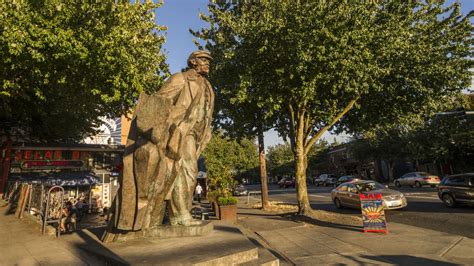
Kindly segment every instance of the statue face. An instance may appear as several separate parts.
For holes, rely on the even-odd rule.
[[[197,57],[199,58],[195,58],[195,62],[194,69],[200,74],[204,76],[207,76],[209,72],[210,59],[203,57]]]

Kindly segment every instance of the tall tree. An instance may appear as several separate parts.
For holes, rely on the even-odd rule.
[[[291,147],[289,143],[286,142],[282,144],[278,144],[274,146],[270,146],[268,150],[268,160],[269,172],[274,176],[280,176],[278,177],[287,176],[294,176],[295,172],[294,161],[294,156],[292,152]]]
[[[474,155],[474,126],[473,119],[465,115],[464,109],[468,110],[471,108],[469,95],[460,94],[450,99],[448,98],[436,105],[438,109],[444,110],[443,112],[439,112],[428,119],[420,119],[420,117],[411,117],[409,125],[391,124],[368,129],[354,141],[350,145],[352,154],[359,160],[376,159],[382,159],[386,161],[388,165],[390,181],[395,178],[393,174],[394,166],[397,161],[413,160],[417,166],[421,162],[431,162],[436,161],[442,163],[451,162],[458,165],[464,165],[462,169],[469,170],[469,163]]]
[[[74,0],[49,0],[45,1],[0,1],[0,53],[1,57],[0,66],[0,120],[4,126],[22,128],[30,138],[37,141],[60,142],[76,141],[93,132],[101,116],[116,117],[128,112],[134,105],[139,93],[145,91],[151,92],[159,88],[168,70],[161,48],[165,40],[161,33],[165,28],[155,23],[154,10],[160,6],[149,1],[133,4],[128,1],[109,1],[93,2]]]
[[[208,145],[204,151],[203,154],[205,161],[208,178],[213,179],[234,180],[238,178],[248,178],[248,174],[258,166],[257,148],[253,140],[249,139],[243,139],[239,142],[235,140],[232,140],[221,133],[218,133],[213,135]],[[230,181],[226,183],[233,183]]]
[[[241,88],[242,83],[247,83],[247,90],[251,93],[257,90],[250,85],[252,81],[248,74],[250,65],[246,63],[245,58],[251,58],[255,51],[249,49],[245,51],[245,57],[239,56],[228,57],[228,52],[234,49],[238,44],[232,35],[221,37],[228,33],[232,34],[232,31],[213,31],[205,30],[197,31],[189,30],[196,37],[205,37],[207,41],[220,43],[220,45],[214,46],[211,50],[214,60],[211,66],[210,82],[219,89],[216,92],[216,113],[214,117],[214,125],[218,128],[223,129],[226,135],[236,139],[247,138],[256,138],[258,143],[258,150],[260,166],[261,192],[262,206],[263,210],[269,206],[268,197],[268,183],[266,160],[264,136],[264,132],[272,128],[274,119],[268,109],[274,107],[266,105],[263,99],[245,97],[242,93]],[[209,18],[201,14],[206,21],[210,22]],[[197,41],[196,43],[199,48],[203,48]]]
[[[300,214],[307,214],[311,212],[307,191],[306,180],[307,157],[313,145],[328,131],[335,129],[351,132],[359,132],[379,124],[402,123],[413,114],[432,112],[432,103],[469,86],[470,82],[471,53],[470,48],[472,41],[469,19],[461,15],[458,3],[444,8],[444,1],[430,2],[381,0],[370,3],[337,1],[242,1],[235,4],[223,2],[209,4],[210,15],[204,19],[210,22],[209,28],[201,31],[199,37],[207,41],[206,48],[210,50],[225,49],[223,59],[242,63],[234,66],[240,72],[240,84],[235,101],[242,102],[249,98],[269,107],[266,111],[277,116],[275,122],[280,134],[288,137],[295,157],[298,205]]]

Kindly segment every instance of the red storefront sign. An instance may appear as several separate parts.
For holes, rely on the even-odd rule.
[[[23,169],[31,169],[29,170],[38,169],[45,169],[43,170],[49,169],[47,170],[54,169],[67,169],[80,168],[84,166],[84,162],[79,160],[57,160],[53,161],[43,160],[29,160],[31,161],[26,161],[22,162],[21,167]]]
[[[53,155],[52,151],[45,151],[44,155],[44,159],[51,160],[53,156],[51,155]]]

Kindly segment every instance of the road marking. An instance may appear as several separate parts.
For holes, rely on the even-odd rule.
[[[327,198],[331,196],[325,196],[319,195],[309,194],[309,196],[321,198]]]
[[[432,196],[431,196],[424,194],[420,193],[406,194],[404,192],[405,197],[409,198],[422,199],[439,199],[439,197],[434,195]],[[419,195],[425,195],[423,196],[417,196]]]
[[[443,251],[439,253],[439,256],[443,257],[445,255],[457,245],[465,238],[463,237],[462,236],[457,239],[453,240],[448,247],[446,247]]]
[[[414,192],[413,193],[411,192],[409,193],[402,193],[405,195],[426,195],[429,193]],[[436,195],[436,192],[428,192],[431,193],[435,193]]]

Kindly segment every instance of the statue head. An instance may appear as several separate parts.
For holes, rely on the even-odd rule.
[[[208,51],[200,50],[191,53],[188,59],[187,64],[188,62],[188,67],[195,69],[198,73],[202,75],[207,76],[209,72],[209,65],[212,60],[213,59]]]

